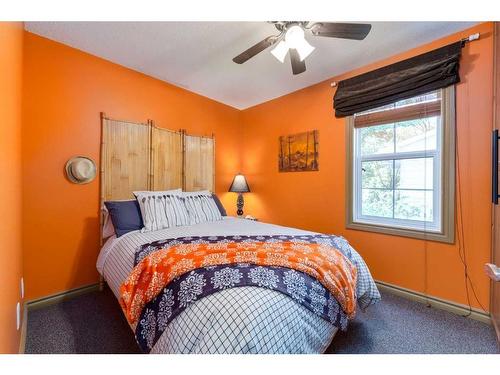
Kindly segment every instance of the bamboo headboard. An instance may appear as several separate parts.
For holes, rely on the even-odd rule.
[[[124,121],[110,119],[103,117],[102,122],[101,161],[100,165],[101,187],[101,203],[108,200],[121,200],[133,198],[132,191],[149,190],[150,183],[150,133],[151,129],[148,123],[135,123]]]
[[[207,190],[214,191],[215,187],[215,137],[208,137],[188,135],[184,133],[184,180],[183,189],[187,191]]]
[[[174,131],[156,127],[151,121],[151,173],[150,190],[167,190],[179,188],[183,188],[184,168],[183,170],[184,158],[184,131]]]
[[[188,135],[183,130],[175,131],[158,127],[149,119],[145,124],[107,118],[103,112],[101,118],[101,147],[100,166],[101,188],[100,200],[101,214],[101,235],[104,223],[103,207],[105,201],[133,199],[133,191],[154,190],[167,190],[181,188],[186,191],[205,190],[215,191],[215,137]]]

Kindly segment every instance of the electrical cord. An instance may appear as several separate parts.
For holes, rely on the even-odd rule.
[[[428,296],[428,248],[427,225],[427,200],[425,194],[427,193],[424,193],[424,248],[424,292],[426,305],[429,309],[431,306]],[[428,128],[427,123],[424,123],[424,147],[425,151],[424,168],[424,189],[428,188],[427,187],[427,163],[426,161],[428,156],[427,153],[428,150],[427,145],[427,134]],[[427,122],[427,107],[424,107],[424,116]]]
[[[463,213],[462,196],[460,172],[460,157],[458,144],[459,140],[458,133],[458,128],[455,129],[455,148],[457,188],[457,210],[456,225],[459,256],[463,266],[464,272],[464,279],[467,302],[469,309],[468,313],[461,316],[466,317],[472,315],[472,308],[469,291],[469,285],[475,299],[483,311],[487,311],[478,299],[473,282],[469,274],[466,254],[465,235],[463,223]],[[470,123],[470,114],[468,100],[466,108],[467,112],[467,127]],[[469,95],[468,86],[466,86],[466,96],[468,99]]]

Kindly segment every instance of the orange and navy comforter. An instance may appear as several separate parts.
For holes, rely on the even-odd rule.
[[[134,269],[121,287],[120,303],[129,323],[135,329],[137,342],[145,352],[149,351],[171,320],[190,304],[205,296],[227,288],[242,286],[254,286],[268,288],[284,293],[340,328],[345,329],[347,318],[354,317],[356,310],[356,293],[357,269],[349,259],[324,236],[232,236],[186,237],[156,242],[143,246],[137,251]]]

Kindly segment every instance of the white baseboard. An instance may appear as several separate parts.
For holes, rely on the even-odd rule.
[[[403,297],[421,303],[428,304],[432,307],[450,312],[459,315],[468,315],[468,317],[492,325],[489,313],[483,311],[472,307],[472,311],[469,315],[469,307],[461,304],[439,298],[425,295],[425,294],[380,281],[376,281],[377,287],[382,291]]]

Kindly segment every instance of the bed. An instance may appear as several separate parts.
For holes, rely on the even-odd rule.
[[[344,238],[227,216],[215,203],[215,136],[190,135],[184,130],[172,131],[151,122],[141,123],[111,119],[101,113],[101,238],[108,236],[105,208],[113,203],[130,209],[134,217],[132,229],[121,232],[115,220],[113,233],[117,233],[105,242],[98,257],[97,269],[116,297],[142,351],[148,353],[324,353],[338,330],[346,330],[357,308],[364,309],[381,298],[365,262]],[[112,215],[116,219],[128,216]]]
[[[223,287],[190,300],[181,308],[168,299],[172,289],[166,287],[175,283],[178,287],[196,279],[198,268],[178,277],[160,288],[163,293],[139,309],[136,323],[130,325],[142,350],[147,353],[324,353],[339,329],[345,330],[352,315],[347,314],[335,298],[312,278],[306,291],[295,288],[298,284],[286,284],[286,290],[272,287],[279,278],[265,279],[256,271],[266,271],[262,267],[258,270],[251,263],[243,261],[232,272],[241,275]],[[150,232],[132,231],[118,238],[113,236],[106,241],[99,254],[97,268],[118,300],[123,304],[124,286],[142,260],[159,249],[182,243],[209,243],[213,246],[230,241],[269,241],[275,243],[282,239],[294,243],[329,241],[354,267],[356,274],[354,303],[362,310],[380,299],[380,295],[366,265],[361,257],[342,237],[328,236],[302,230],[233,217],[224,217],[223,220],[169,228]],[[217,266],[213,265],[203,268],[208,280],[224,272],[223,266],[229,266],[223,262]],[[272,267],[271,273],[284,272],[283,283],[287,276],[302,277],[307,275],[282,267]],[[245,284],[237,285],[245,272],[261,277]],[[159,319],[168,312],[171,319]]]

